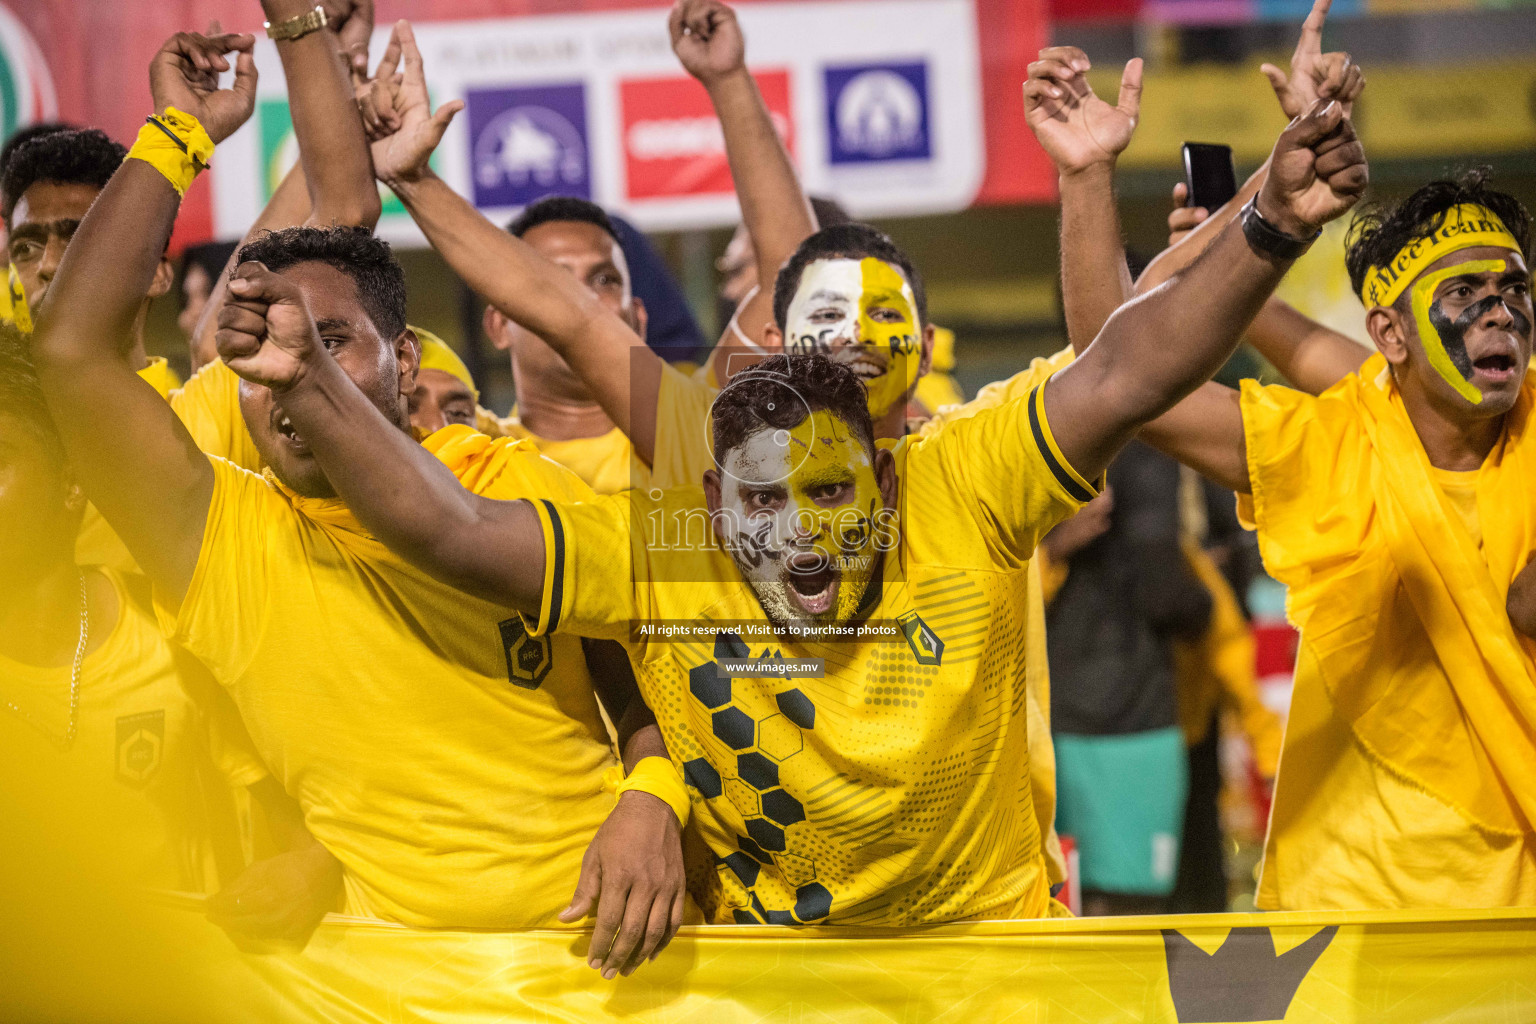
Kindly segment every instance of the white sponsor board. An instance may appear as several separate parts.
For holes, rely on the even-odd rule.
[[[433,158],[437,173],[499,223],[536,196],[553,192],[583,195],[624,214],[647,230],[666,230],[733,224],[740,215],[722,168],[720,132],[669,47],[665,7],[646,10],[416,24],[434,105],[455,98],[467,102]],[[839,198],[857,216],[911,215],[964,209],[975,198],[985,167],[980,68],[973,0],[821,0],[813,2],[746,4],[739,9],[750,65],[762,82],[776,123],[788,140],[808,191]],[[214,167],[215,229],[219,237],[235,238],[251,223],[294,155],[281,68],[273,43],[261,40],[256,55],[261,76],[258,107],[252,123],[221,145]],[[421,236],[397,202],[389,201],[379,231],[394,242],[422,244]],[[388,37],[380,28],[371,51],[376,62]]]

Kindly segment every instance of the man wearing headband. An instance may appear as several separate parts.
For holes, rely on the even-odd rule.
[[[409,399],[409,411],[412,427],[420,435],[427,436],[449,425],[460,424],[472,427],[476,425],[479,394],[467,367],[457,354],[437,336],[420,328],[412,327],[422,350],[414,390]]]
[[[1516,199],[1487,187],[1482,172],[1424,186],[1398,205],[1358,216],[1348,238],[1347,262],[1377,352],[1319,396],[1245,380],[1241,392],[1209,383],[1143,431],[1142,436],[1240,495],[1240,511],[1257,531],[1266,569],[1289,588],[1288,614],[1301,631],[1301,645],[1257,899],[1260,907],[1282,909],[1532,905],[1536,898],[1536,667],[1505,610],[1511,586],[1536,546],[1536,438],[1527,429],[1534,396],[1527,374],[1532,345],[1529,215]],[[1326,361],[1348,366],[1342,351]]]

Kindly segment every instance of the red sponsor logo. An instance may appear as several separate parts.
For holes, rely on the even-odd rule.
[[[620,90],[628,198],[636,199],[725,194],[733,191],[721,127],[704,88],[689,76],[623,81]],[[776,128],[792,156],[795,150],[790,94],[790,77],[787,69],[753,72]]]

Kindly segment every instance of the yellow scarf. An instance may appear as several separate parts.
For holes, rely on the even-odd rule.
[[[1504,609],[1508,590],[1536,543],[1536,437],[1528,428],[1534,395],[1528,379],[1499,439],[1477,476],[1478,505],[1485,545],[1481,553],[1439,485],[1383,358],[1378,354],[1319,399],[1306,423],[1310,441],[1265,434],[1261,404],[1245,393],[1245,422],[1252,405],[1262,413],[1248,428],[1249,441],[1284,451],[1316,499],[1309,509],[1262,517],[1260,542],[1270,571],[1291,587],[1290,609],[1335,708],[1367,750],[1396,775],[1448,804],[1475,826],[1502,834],[1531,834],[1536,818],[1536,647],[1515,632]]]

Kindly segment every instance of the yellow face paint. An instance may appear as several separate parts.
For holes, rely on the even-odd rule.
[[[1483,401],[1483,396],[1457,368],[1438,329],[1429,317],[1437,286],[1446,279],[1464,275],[1505,271],[1506,263],[1501,260],[1480,260],[1454,265],[1425,275],[1414,282],[1411,288],[1411,307],[1421,342],[1431,366],[1459,394],[1475,406]]]
[[[762,429],[729,453],[722,464],[722,506],[733,522],[734,538],[730,545],[743,575],[772,621],[847,622],[856,613],[875,571],[878,555],[876,547],[883,504],[870,455],[846,421],[820,410],[790,430]]]
[[[18,274],[14,266],[8,265],[6,288],[7,299],[9,306],[9,317],[14,323],[18,330],[24,333],[30,333],[33,327],[24,289]]]
[[[921,362],[921,333],[913,290],[899,270],[877,258],[817,260],[806,268],[786,317],[786,350],[792,353],[820,352],[847,363],[864,381],[869,392],[868,404],[872,417],[878,419],[901,403],[917,381]]]

